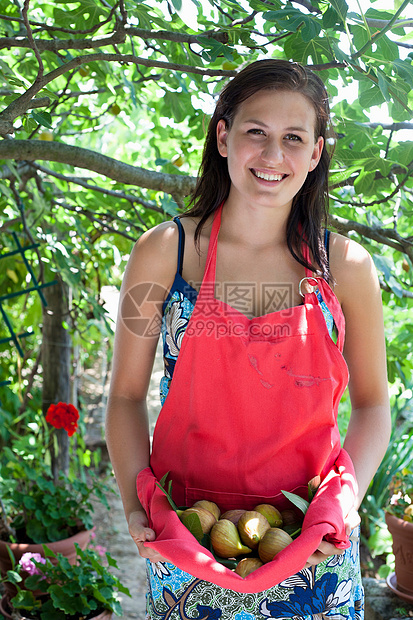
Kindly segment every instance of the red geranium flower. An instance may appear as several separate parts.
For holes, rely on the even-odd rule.
[[[46,415],[46,421],[57,429],[64,428],[67,432],[70,437],[76,432],[78,426],[77,421],[79,418],[78,410],[71,404],[60,402],[59,403],[50,405]]]

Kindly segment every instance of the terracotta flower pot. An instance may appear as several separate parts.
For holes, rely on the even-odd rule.
[[[405,521],[385,511],[385,520],[393,540],[393,552],[395,556],[395,571],[397,583],[397,589],[403,594],[413,595],[413,523]]]
[[[11,609],[10,609],[8,596],[5,594],[0,601],[0,612],[6,620],[12,620]],[[106,610],[95,616],[89,620],[111,620],[113,615],[111,611]],[[22,616],[22,620],[32,620],[30,617]]]
[[[8,552],[8,548],[12,553],[17,564],[25,552],[38,553],[42,556],[44,556],[42,544],[20,543],[11,543],[0,540],[0,572],[2,577],[6,576],[7,571],[12,569],[12,563]],[[76,552],[75,543],[78,543],[82,550],[86,549],[91,537],[92,530],[83,530],[68,538],[46,544],[53,552],[60,553],[67,558],[70,563],[74,565],[76,558]],[[16,589],[12,584],[5,582],[4,584],[5,592],[13,597],[16,593]],[[53,558],[50,559],[53,563]]]

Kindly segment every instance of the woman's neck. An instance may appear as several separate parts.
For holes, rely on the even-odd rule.
[[[220,236],[229,239],[233,238],[244,245],[260,248],[277,245],[283,246],[286,245],[286,237],[287,223],[291,208],[275,209],[251,205],[240,204],[229,197],[223,207]]]

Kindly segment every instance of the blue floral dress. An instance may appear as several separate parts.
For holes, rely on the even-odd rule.
[[[269,589],[255,594],[238,593],[199,579],[183,571],[169,562],[147,563],[147,576],[148,584],[146,620],[187,620],[195,618],[220,620],[250,620],[272,618],[300,620],[322,619],[341,620],[348,619],[363,620],[364,598],[360,571],[358,530],[353,530],[351,546],[343,555],[330,557],[321,564],[303,570]],[[162,329],[164,364],[164,374],[160,383],[160,396],[162,405],[167,395],[184,334],[196,301],[197,291],[181,277],[182,252],[180,252],[176,276],[163,308]],[[323,300],[318,296],[330,335],[334,339],[334,324],[332,316]],[[180,236],[184,235],[179,222]]]

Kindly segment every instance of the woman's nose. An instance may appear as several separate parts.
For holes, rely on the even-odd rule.
[[[279,163],[283,161],[284,157],[284,151],[282,145],[279,141],[269,139],[265,144],[264,148],[263,148],[261,156],[263,160],[269,163]]]

